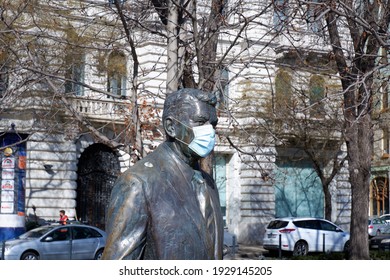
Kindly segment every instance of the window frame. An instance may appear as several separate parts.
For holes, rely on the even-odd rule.
[[[113,95],[119,98],[125,98],[127,95],[127,90],[126,86],[127,80],[127,69],[126,56],[123,52],[119,51],[114,51],[109,54],[108,58],[107,67],[107,91]],[[119,61],[120,65],[116,65],[115,62],[116,58]],[[108,98],[111,96],[107,96]]]

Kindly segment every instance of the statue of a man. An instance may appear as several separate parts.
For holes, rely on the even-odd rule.
[[[159,145],[156,150],[138,162],[119,177],[113,188],[107,216],[106,230],[108,234],[108,238],[102,259],[140,259],[167,260],[182,259],[193,260],[222,259],[223,235],[223,222],[220,207],[218,191],[212,177],[200,169],[197,161],[210,154],[215,144],[215,127],[218,121],[215,108],[216,100],[214,94],[195,89],[182,89],[168,95],[164,103],[163,124],[166,135],[166,141]]]

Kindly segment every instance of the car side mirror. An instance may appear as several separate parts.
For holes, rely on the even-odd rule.
[[[343,230],[339,228],[336,228],[336,232],[343,232]]]
[[[49,236],[47,237],[42,241],[48,242],[52,242],[53,241],[53,237]]]

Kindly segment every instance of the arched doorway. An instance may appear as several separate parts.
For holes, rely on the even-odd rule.
[[[110,148],[102,144],[93,144],[86,149],[81,155],[78,165],[77,194],[77,201],[76,212],[80,220],[84,222],[98,227],[104,230],[105,226],[106,210],[110,197],[111,190],[120,171],[120,166],[118,158]]]
[[[388,213],[389,209],[389,189],[388,178],[384,176],[379,176],[374,178],[371,182],[370,189],[370,215],[377,215],[379,216],[383,214]]]

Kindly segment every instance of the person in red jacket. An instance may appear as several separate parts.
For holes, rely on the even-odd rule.
[[[60,210],[60,224],[65,225],[67,223],[68,217],[65,213],[65,210]]]

